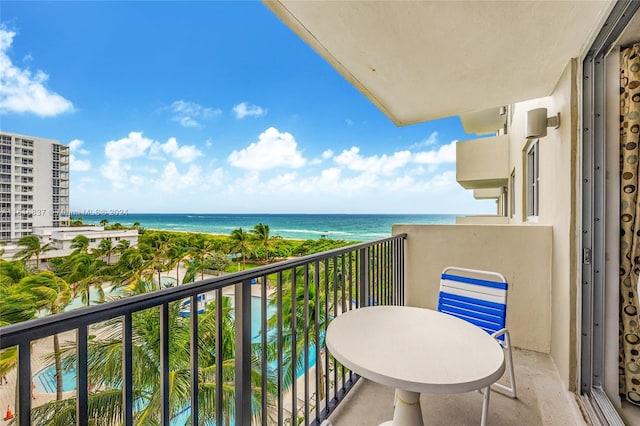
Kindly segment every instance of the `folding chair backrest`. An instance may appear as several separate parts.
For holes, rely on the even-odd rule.
[[[453,315],[476,325],[491,334],[505,327],[506,319],[507,295],[508,285],[504,276],[496,272],[477,270],[455,267],[449,267],[444,270],[441,277],[438,304],[438,311]],[[500,341],[505,337],[500,336]]]

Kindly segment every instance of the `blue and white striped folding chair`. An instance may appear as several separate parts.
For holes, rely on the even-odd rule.
[[[509,332],[506,327],[506,316],[508,283],[502,274],[495,272],[455,267],[448,267],[443,270],[441,277],[438,304],[438,311],[452,315],[467,321],[483,329],[495,338],[505,351],[507,366],[510,378],[510,387],[495,382],[491,388],[497,388],[508,393],[513,398],[517,398]],[[483,424],[485,423],[488,405],[488,391],[486,391],[483,407]]]

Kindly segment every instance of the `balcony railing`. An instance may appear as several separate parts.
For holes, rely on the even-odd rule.
[[[119,332],[122,358],[122,381],[113,390],[121,390],[122,402],[118,423],[132,425],[142,403],[141,392],[148,395],[149,389],[135,389],[134,364],[137,343],[135,329],[137,315],[154,309],[159,326],[158,342],[159,398],[158,423],[166,425],[180,413],[187,412],[191,425],[206,424],[279,424],[318,424],[330,415],[359,377],[337,363],[324,349],[324,336],[329,322],[342,312],[370,305],[404,305],[404,240],[407,235],[403,234],[373,242],[360,244],[263,266],[250,270],[138,295],[0,328],[0,349],[18,347],[17,414],[18,425],[30,425],[32,419],[31,378],[31,344],[39,339],[70,331],[77,335],[73,355],[76,371],[76,425],[87,425],[91,416],[88,372],[93,344],[100,339],[95,329],[106,321]],[[181,330],[188,329],[188,379],[190,396],[183,406],[178,407],[170,396],[175,358],[186,354],[170,354],[170,341],[175,338],[176,320],[169,315],[181,308]],[[224,323],[230,319],[232,324],[233,348],[231,355],[224,347]],[[215,328],[207,328],[198,320],[201,315],[215,315]],[[252,330],[252,316],[258,318],[259,330]],[[258,312],[252,312],[252,295],[258,302]],[[212,300],[212,306],[202,308],[202,299]],[[216,361],[211,364],[202,366],[205,356]],[[222,306],[233,306],[231,317]]]

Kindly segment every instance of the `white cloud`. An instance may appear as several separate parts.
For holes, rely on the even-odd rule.
[[[145,184],[148,180],[144,177],[139,175],[133,175],[128,178],[129,183],[130,183],[133,185],[137,186]]]
[[[108,160],[118,161],[143,156],[148,148],[151,147],[154,141],[148,138],[143,137],[141,132],[130,132],[127,137],[114,141],[107,142],[105,146],[105,155]]]
[[[455,188],[459,188],[456,179],[456,171],[446,171],[431,178],[428,183],[428,189],[440,191]]]
[[[0,26],[0,112],[31,113],[44,117],[53,116],[73,111],[73,103],[56,93],[47,89],[45,85],[49,77],[45,72],[39,70],[34,73],[27,69],[22,69],[13,64],[7,53],[11,46],[16,33],[8,30],[4,26]]]
[[[414,144],[409,148],[413,149],[423,147],[428,147],[437,144],[438,140],[438,132],[434,131],[424,140],[420,142]]]
[[[70,170],[73,171],[89,171],[91,168],[91,164],[90,160],[83,160],[77,159],[72,153],[70,156]]]
[[[384,154],[380,156],[375,155],[368,157],[362,157],[359,153],[359,147],[352,147],[349,151],[344,151],[339,155],[334,157],[335,162],[351,170],[358,171],[367,172],[371,174],[381,174],[389,175],[411,162],[412,156],[411,151],[399,151],[390,156]]]
[[[257,117],[262,116],[267,114],[267,110],[259,106],[255,105],[249,105],[246,101],[241,103],[233,106],[233,111],[237,119],[241,119],[248,116]]]
[[[101,168],[102,176],[109,180],[115,189],[123,189],[155,182],[158,188],[166,192],[170,192],[191,186],[194,179],[200,179],[200,166],[192,166],[186,174],[180,175],[174,162],[190,163],[204,154],[193,145],[180,145],[175,137],[171,137],[164,144],[146,137],[140,132],[130,132],[128,136],[122,139],[109,141],[105,145],[105,156],[107,161]],[[154,178],[159,172],[144,161],[148,159],[165,159],[164,155],[169,157],[169,161],[162,171],[161,176]],[[82,144],[75,142],[74,146],[78,148]]]
[[[206,175],[204,179],[208,186],[222,186],[224,182],[226,175],[225,171],[221,168],[217,168]]]
[[[75,139],[68,143],[70,150],[70,154],[69,158],[70,162],[70,171],[77,171],[82,172],[91,170],[91,164],[90,160],[82,160],[77,158],[76,154],[83,155],[87,155],[90,153],[86,149],[80,148],[85,142],[79,139]]]
[[[174,113],[172,120],[180,123],[184,127],[196,127],[200,126],[199,119],[208,119],[221,114],[221,110],[202,106],[196,103],[182,100],[178,100],[173,102],[168,108]]]
[[[130,166],[126,164],[122,164],[119,160],[110,160],[101,167],[101,172],[104,177],[112,182],[113,187],[117,189],[124,189],[128,181],[128,173],[130,169]]]
[[[284,132],[279,132],[275,127],[270,127],[260,135],[257,142],[252,143],[247,147],[238,151],[234,150],[227,159],[232,166],[252,170],[266,170],[279,167],[298,168],[302,167],[308,162],[297,149],[297,144],[294,138],[290,133]]]
[[[203,155],[203,154],[198,148],[193,145],[184,145],[180,146],[175,138],[173,137],[168,139],[166,143],[162,144],[158,142],[154,142],[150,150],[151,155],[156,155],[161,152],[183,163],[188,163]]]
[[[75,139],[68,143],[69,148],[72,153],[76,153],[81,155],[85,155],[89,154],[89,151],[81,147],[84,143],[84,141],[79,139]]]
[[[456,145],[457,141],[454,141],[449,144],[440,146],[437,150],[434,150],[417,153],[415,154],[414,159],[415,163],[420,164],[434,164],[451,163],[455,163],[456,159]]]
[[[315,158],[309,161],[308,164],[311,165],[318,165],[322,163],[325,160],[332,158],[334,154],[332,150],[328,149],[330,150],[325,150],[322,154],[320,158]]]
[[[341,170],[338,168],[330,168],[322,171],[321,176],[322,180],[336,182],[339,180],[341,174]]]
[[[156,182],[157,185],[160,190],[166,192],[176,192],[197,186],[202,182],[201,171],[202,171],[200,167],[196,165],[191,165],[185,174],[180,174],[174,162],[169,162],[165,167],[162,174]]]

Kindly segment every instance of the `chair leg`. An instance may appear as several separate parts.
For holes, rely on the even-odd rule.
[[[488,411],[490,396],[490,387],[486,387],[488,388],[484,389],[483,396],[483,404],[481,422],[481,426],[486,426],[487,422]]]
[[[505,352],[507,367],[509,373],[510,387],[497,383],[495,383],[492,387],[502,390],[508,393],[511,398],[517,398],[516,384],[515,379],[513,362],[512,351],[509,332],[505,330],[504,335],[504,344],[502,344]]]

